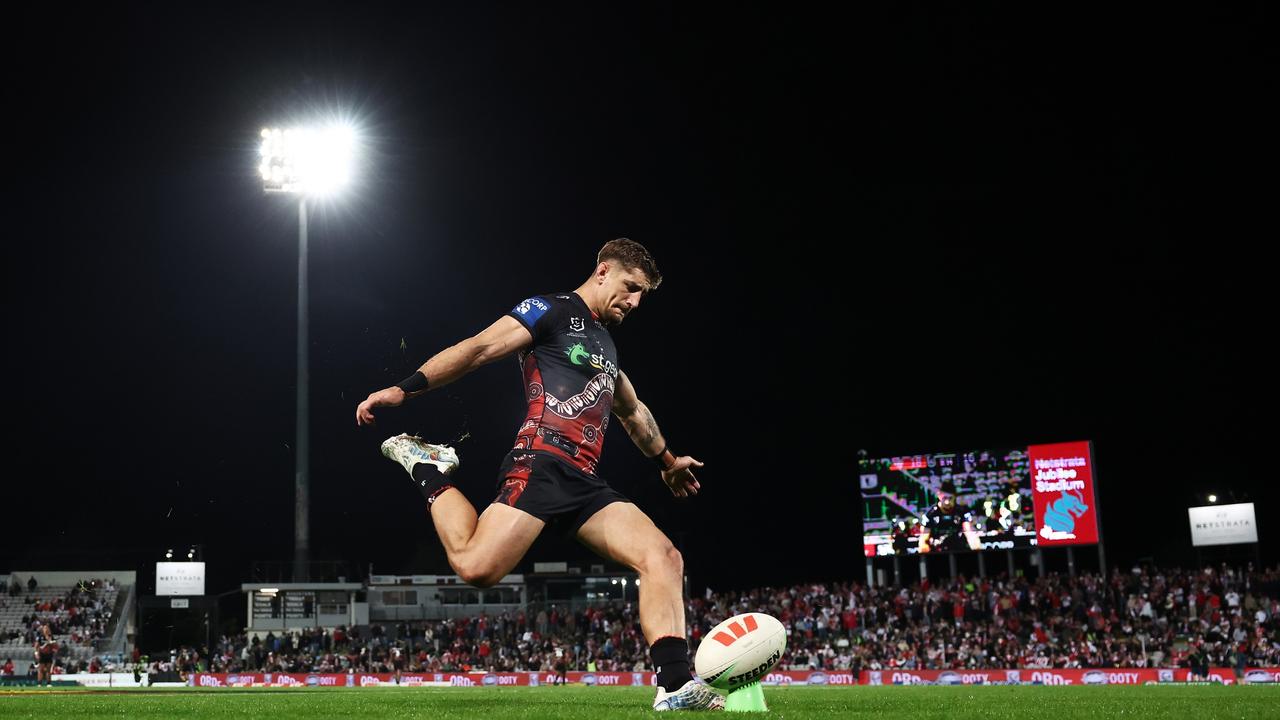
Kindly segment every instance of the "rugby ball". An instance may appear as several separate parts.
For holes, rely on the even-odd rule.
[[[717,625],[703,638],[695,656],[695,670],[701,679],[714,688],[730,691],[760,679],[781,659],[786,644],[786,630],[776,618],[762,613],[744,613],[730,618]]]

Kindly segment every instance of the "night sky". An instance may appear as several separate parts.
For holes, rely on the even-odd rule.
[[[498,464],[524,415],[517,361],[509,358],[381,417],[377,430],[356,428],[355,403],[408,374],[433,353],[483,328],[530,294],[572,290],[589,274],[600,244],[622,235],[647,245],[667,279],[614,334],[622,365],[676,451],[705,461],[700,498],[675,501],[615,422],[600,473],[641,506],[682,547],[695,588],[863,577],[856,458],[1094,440],[1108,559],[1186,564],[1192,556],[1185,507],[1206,491],[1258,504],[1262,559],[1276,559],[1271,415],[1270,296],[1276,144],[1263,33],[1275,18],[1260,4],[1144,12],[1078,8],[893,9],[860,17],[802,8],[564,5],[381,10],[310,3],[251,10],[147,3],[69,15],[19,9],[8,65],[6,296],[10,403],[0,569],[137,569],[147,585],[165,548],[202,544],[212,594],[248,581],[251,562],[292,559],[297,249],[297,208],[289,197],[264,195],[255,173],[258,130],[266,125],[341,115],[359,122],[366,166],[352,196],[316,207],[311,218],[312,556],[383,573],[449,571],[417,492],[377,450],[383,437],[405,431],[461,443],[461,483],[478,507],[492,500]],[[526,560],[587,560],[586,550],[547,534]]]

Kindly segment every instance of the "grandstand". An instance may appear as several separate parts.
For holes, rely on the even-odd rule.
[[[48,624],[59,647],[55,666],[68,673],[88,669],[91,664],[122,665],[131,652],[136,584],[136,573],[131,571],[88,571],[82,572],[17,570],[3,577],[3,590],[0,594],[0,665],[9,659],[13,660],[16,675],[26,675],[33,660],[33,647],[41,624]]]
[[[851,581],[708,593],[685,599],[692,647],[719,621],[743,611],[768,612],[788,629],[787,650],[771,679],[784,682],[895,683],[954,677],[1052,682],[1045,673],[1104,671],[1111,678],[1208,678],[1229,683],[1235,667],[1255,681],[1274,679],[1280,664],[1280,570],[1222,566],[1192,570],[1144,567],[1101,574],[928,578],[902,585],[873,586]],[[495,597],[469,593],[449,576],[370,576],[365,583],[346,583],[350,603],[327,611],[326,601],[297,606],[314,608],[311,615],[283,613],[279,625],[248,617],[242,631],[211,633],[209,640],[152,650],[146,669],[155,675],[218,686],[230,675],[254,683],[273,672],[281,683],[289,674],[394,678],[476,673],[536,676],[550,671],[561,657],[575,680],[615,673],[629,684],[647,683],[652,670],[634,599],[621,583],[588,575],[578,578],[581,592],[548,592],[554,583],[532,576],[508,576]],[[123,670],[133,651],[136,584],[133,572],[15,572],[5,577],[0,602],[0,665],[12,658],[17,676],[27,674],[38,624],[49,623],[61,648],[57,665],[65,673]],[[249,608],[256,611],[257,585],[244,585]],[[293,607],[283,586],[281,608]]]
[[[1207,668],[1274,668],[1280,665],[1280,567],[1263,571],[1221,567],[1196,570],[1146,568],[1097,574],[927,579],[907,585],[873,587],[854,582],[824,583],[717,593],[687,598],[686,611],[693,647],[711,627],[730,615],[752,610],[776,616],[789,631],[787,651],[778,667],[780,671],[835,673],[843,677],[925,677],[920,673],[973,672],[1063,671],[1180,669],[1207,677]],[[652,671],[633,599],[616,597],[519,604],[445,605],[428,614],[391,615],[379,609],[368,624],[261,629],[217,637],[212,648],[181,647],[173,657],[153,661],[152,671],[235,673],[537,673],[551,670],[557,656],[563,656],[570,671],[586,673],[635,673]],[[411,577],[376,577],[369,594],[453,587],[434,575],[415,587]]]

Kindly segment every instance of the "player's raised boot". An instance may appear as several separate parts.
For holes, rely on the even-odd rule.
[[[659,685],[653,705],[654,711],[681,710],[724,710],[726,698],[696,679],[687,682],[677,690],[669,693]]]
[[[408,471],[411,478],[430,505],[445,490],[452,486],[447,479],[460,465],[460,460],[456,451],[447,445],[429,443],[416,436],[402,434],[388,439],[381,444],[381,451],[384,456],[398,463]]]
[[[381,444],[381,451],[384,456],[401,464],[412,477],[414,466],[420,463],[433,464],[442,475],[450,475],[460,464],[460,460],[455,450],[448,445],[428,443],[419,437],[404,433],[390,438]]]

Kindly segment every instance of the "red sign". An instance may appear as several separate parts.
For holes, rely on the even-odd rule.
[[[882,670],[862,671],[859,684],[870,685],[960,685],[983,684],[1082,685],[1135,685],[1161,683],[1185,682],[1189,679],[1190,669],[1182,668],[1023,669],[965,670]],[[1280,682],[1280,668],[1249,668],[1243,675],[1246,683],[1265,683]],[[1212,668],[1206,680],[1225,684],[1233,684],[1235,680],[1234,670],[1228,668]]]
[[[1183,668],[1023,669],[942,670],[864,670],[857,677],[851,670],[771,671],[761,678],[761,683],[768,686],[809,685],[832,686],[875,685],[981,685],[1002,684],[1061,685],[1134,685],[1156,683],[1187,682],[1190,670]],[[189,676],[189,684],[198,687],[364,687],[396,685],[412,687],[476,687],[553,685],[556,675],[550,672],[443,673],[403,673],[398,682],[393,674],[384,673],[196,673]],[[566,673],[568,683],[595,686],[653,686],[656,679],[653,672],[575,672]],[[1280,683],[1280,668],[1248,668],[1243,675],[1245,683]],[[1206,680],[1226,684],[1235,683],[1235,672],[1229,668],[1212,668]]]
[[[1038,545],[1047,547],[1069,545],[1096,544],[1099,539],[1090,442],[1082,441],[1047,445],[1033,445],[1028,448],[1037,541]]]

